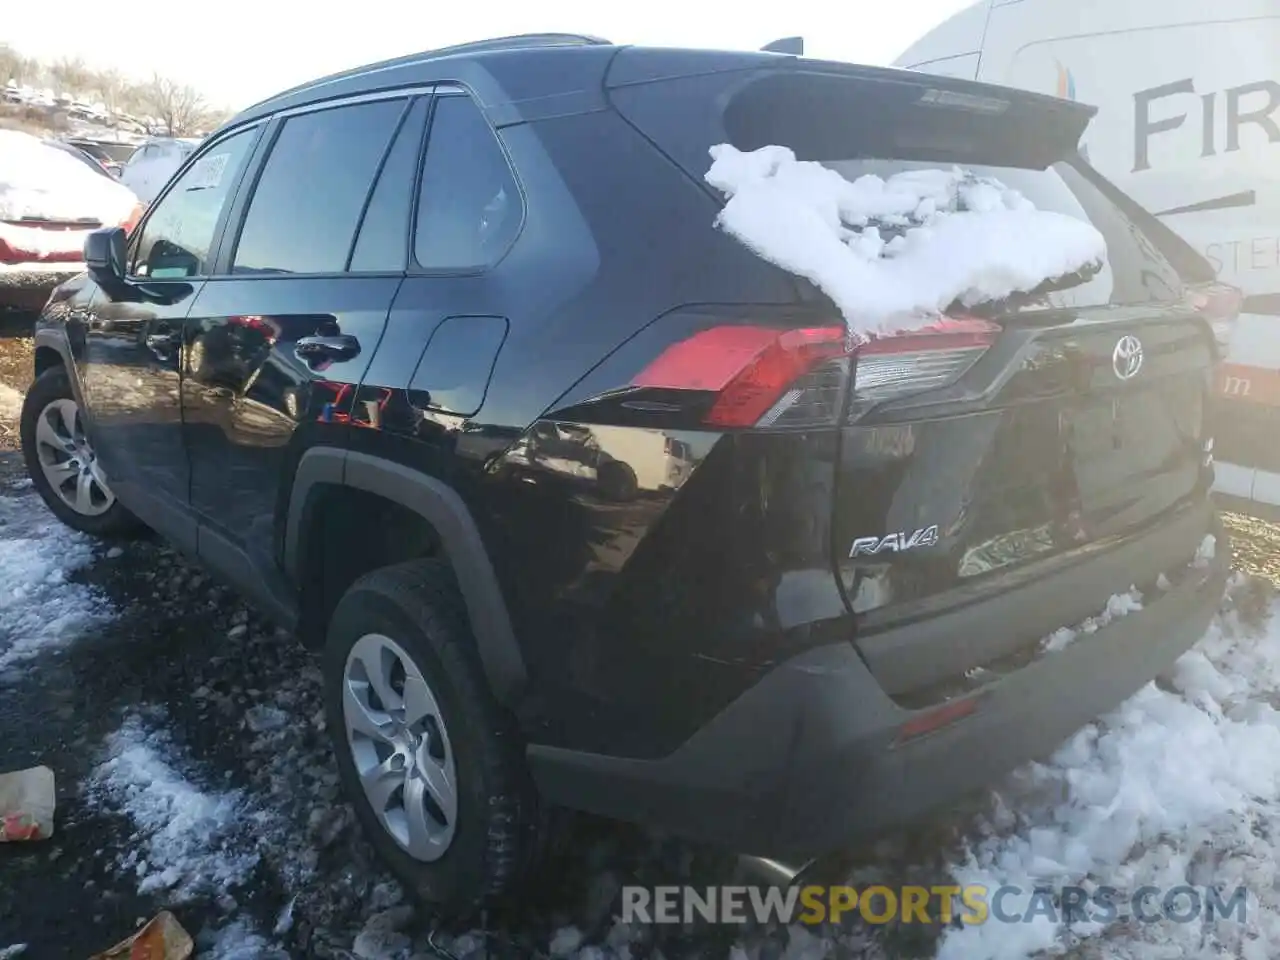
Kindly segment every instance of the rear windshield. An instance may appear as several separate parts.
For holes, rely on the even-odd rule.
[[[907,170],[960,168],[1015,188],[1040,209],[1059,212],[1093,223],[1108,243],[1108,264],[1093,276],[1066,278],[1044,297],[989,306],[1001,312],[1048,307],[1066,308],[1137,303],[1179,298],[1183,283],[1213,280],[1213,272],[1204,258],[1100,175],[1077,152],[1078,141],[1090,118],[1078,107],[1024,93],[909,73],[831,64],[790,62],[755,71],[707,72],[632,84],[626,71],[610,94],[615,106],[700,184],[710,166],[709,147],[726,142],[745,152],[769,145],[789,147],[800,161],[819,161],[851,180],[869,172],[885,177]],[[638,64],[646,54],[639,50],[630,56]]]
[[[1184,279],[1155,241],[1132,217],[1112,202],[1071,163],[1062,160],[1045,170],[966,164],[962,168],[980,177],[991,177],[1022,194],[1039,209],[1068,215],[1091,223],[1105,238],[1108,250],[1107,264],[1091,277],[1066,278],[1047,294],[1048,307],[1075,308],[1113,304],[1127,304],[1172,300],[1181,296]],[[886,179],[904,171],[945,168],[949,165],[926,161],[856,159],[823,163],[851,181],[870,173]],[[1027,306],[1044,309],[1043,300]],[[889,226],[881,231],[887,237],[894,228]]]

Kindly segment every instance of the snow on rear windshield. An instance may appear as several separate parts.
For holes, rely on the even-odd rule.
[[[1062,213],[1039,209],[1021,193],[994,179],[957,168],[911,168],[884,178],[871,172],[850,180],[822,163],[798,160],[789,148],[771,145],[747,153],[725,143],[711,148],[712,164],[705,179],[728,199],[715,223],[767,261],[811,281],[834,301],[853,335],[891,332],[925,325],[956,304],[969,308],[1033,292],[1061,278],[1094,276],[1106,266],[1107,244],[1101,233],[1088,221]]]

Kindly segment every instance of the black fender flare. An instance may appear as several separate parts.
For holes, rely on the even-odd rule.
[[[33,342],[34,350],[51,349],[57,353],[70,382],[73,398],[83,413],[85,428],[92,440],[95,430],[93,412],[84,391],[80,368],[69,340],[63,329],[51,327],[39,327],[34,331]]]
[[[476,525],[465,503],[451,487],[434,477],[386,459],[332,447],[318,447],[307,450],[299,460],[289,500],[283,551],[284,570],[295,582],[299,582],[301,540],[312,489],[321,484],[350,487],[385,498],[419,514],[437,530],[459,583],[485,675],[496,698],[507,707],[513,706],[527,679],[524,661],[514,633],[500,585]]]
[[[50,349],[59,354],[62,364],[68,374],[77,403],[84,407],[84,398],[82,393],[78,366],[75,360],[71,346],[64,332],[59,329],[50,327],[40,327],[35,330],[33,340],[34,350]]]

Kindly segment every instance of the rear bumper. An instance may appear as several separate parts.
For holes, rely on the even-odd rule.
[[[47,301],[52,290],[60,284],[84,272],[84,263],[73,262],[43,263],[0,264],[0,308],[10,308],[24,310],[39,310]]]
[[[973,713],[950,726],[898,746],[894,742],[903,724],[918,715],[895,704],[874,679],[852,644],[840,643],[814,649],[778,666],[669,756],[653,761],[614,758],[534,745],[528,749],[531,768],[542,795],[551,802],[656,827],[746,853],[789,859],[808,859],[911,820],[966,793],[983,788],[1026,761],[1046,756],[1078,729],[1110,710],[1167,668],[1203,635],[1222,598],[1229,565],[1226,540],[1207,508],[1204,515],[1218,537],[1217,556],[1206,567],[1188,568],[1173,590],[1147,597],[1144,608],[1078,639],[1064,649],[1027,658],[1030,662],[969,694],[980,701]],[[1073,591],[1076,577],[1090,577],[1087,563],[1056,575],[1059,590]],[[985,629],[1008,629],[1008,621],[992,618]]]

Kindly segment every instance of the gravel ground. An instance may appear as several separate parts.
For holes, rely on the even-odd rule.
[[[81,960],[128,934],[161,907],[170,907],[198,938],[200,958],[351,958],[391,960],[578,957],[582,960],[874,960],[881,957],[1040,957],[1048,945],[1073,957],[1260,956],[1252,946],[1280,931],[1280,843],[1269,824],[1280,820],[1280,727],[1258,714],[1280,700],[1280,632],[1271,595],[1280,565],[1280,529],[1239,517],[1229,522],[1247,576],[1238,577],[1224,615],[1171,679],[1075,737],[1052,762],[1022,771],[999,791],[849,856],[841,871],[864,882],[938,882],[1054,858],[1092,877],[1138,876],[1211,857],[1221,872],[1254,870],[1258,915],[1245,930],[1198,934],[1193,945],[1177,930],[1117,928],[1089,940],[1068,932],[983,928],[991,937],[979,940],[935,927],[852,927],[835,930],[623,926],[613,918],[621,883],[725,882],[731,865],[721,855],[587,818],[570,821],[544,882],[514,909],[484,918],[483,929],[440,929],[375,862],[337,791],[312,658],[244,607],[234,595],[153,538],[109,549],[57,526],[29,487],[15,453],[14,398],[28,385],[31,345],[20,323],[0,327],[0,449],[0,528],[0,771],[47,763],[59,782],[57,833],[48,842],[0,846],[0,957],[8,944],[27,944],[24,958]],[[1133,843],[1113,850],[1095,843],[1101,825],[1131,827]],[[1200,758],[1192,771],[1177,765],[1189,748]],[[1236,784],[1237,768],[1253,771],[1254,781]],[[1168,798],[1154,809],[1146,797]]]

